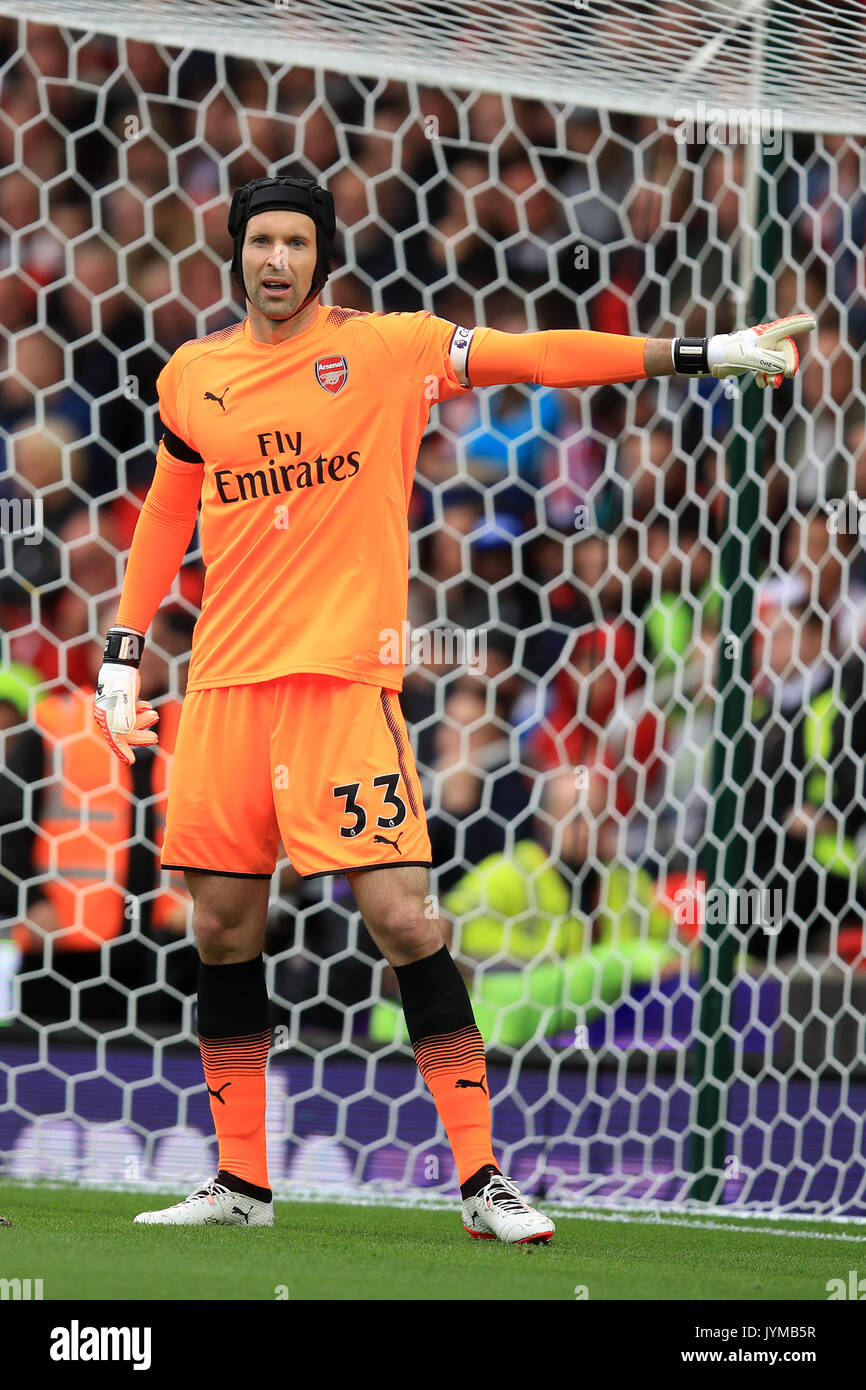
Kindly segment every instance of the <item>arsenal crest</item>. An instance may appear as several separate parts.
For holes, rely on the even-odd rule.
[[[320,385],[331,394],[336,395],[342,388],[347,380],[348,370],[346,359],[342,356],[332,356],[318,359],[315,364],[315,372],[316,378]]]

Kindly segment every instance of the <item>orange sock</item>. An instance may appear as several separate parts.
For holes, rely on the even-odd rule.
[[[198,983],[198,1028],[200,1049],[213,1120],[219,1144],[219,1181],[227,1174],[255,1188],[269,1189],[265,1121],[266,1099],[266,1067],[270,1041],[268,1003],[262,955],[248,962],[222,965],[200,963]]]
[[[219,1168],[257,1187],[268,1188],[265,1118],[266,1096],[266,1066],[270,1042],[269,1031],[241,1037],[208,1039],[200,1035],[199,1042],[212,1115],[219,1144]]]
[[[432,955],[395,969],[407,1026],[419,1068],[432,1095],[453,1151],[461,1189],[487,1167],[499,1171],[492,1150],[490,1102],[486,1076],[486,1059],[483,1041],[476,1025],[466,985],[446,945]]]
[[[413,1045],[419,1069],[431,1093],[449,1140],[458,1170],[458,1181],[462,1186],[484,1166],[497,1166],[492,1152],[490,1107],[486,1076],[486,1057],[482,1038],[474,1022],[457,1032],[426,1038]]]

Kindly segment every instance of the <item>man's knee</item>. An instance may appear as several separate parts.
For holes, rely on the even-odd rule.
[[[353,873],[349,877],[358,907],[369,931],[379,948],[394,966],[430,955],[443,944],[434,901],[429,894],[427,870],[421,866],[396,866]]]
[[[438,918],[429,914],[424,898],[414,894],[396,895],[390,902],[378,904],[374,922],[367,921],[368,927],[383,952],[392,962],[405,963],[409,960],[425,958],[443,945]]]
[[[193,899],[193,932],[200,955],[206,960],[225,951],[232,957],[239,951],[244,956],[259,949],[266,923],[269,883],[262,880],[246,880],[187,874],[187,880]]]

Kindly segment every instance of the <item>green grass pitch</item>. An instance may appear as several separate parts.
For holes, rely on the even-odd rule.
[[[463,1232],[458,1208],[438,1210],[279,1201],[275,1229],[135,1227],[131,1220],[138,1211],[170,1204],[172,1197],[102,1191],[69,1186],[58,1189],[5,1182],[0,1190],[0,1215],[10,1216],[13,1226],[0,1228],[0,1278],[42,1278],[44,1299],[267,1300],[575,1300],[577,1287],[585,1287],[590,1300],[827,1300],[826,1282],[866,1263],[866,1227],[816,1223],[779,1225],[794,1236],[772,1233],[737,1222],[716,1230],[688,1217],[689,1226],[668,1224],[668,1217],[650,1224],[560,1216],[553,1244],[545,1247],[511,1247],[492,1241],[472,1241]]]

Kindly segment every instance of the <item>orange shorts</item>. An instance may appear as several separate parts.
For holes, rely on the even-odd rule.
[[[276,865],[281,840],[293,867],[305,878],[396,864],[431,865],[431,850],[420,783],[396,692],[321,674],[292,674],[271,681],[188,692],[184,699],[170,777],[161,867],[269,878]]]

